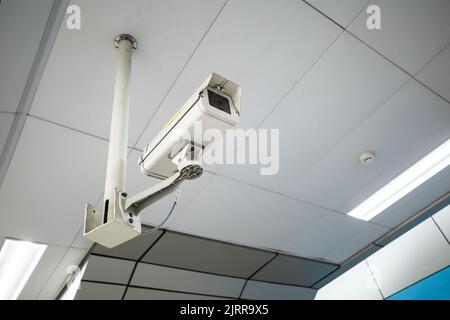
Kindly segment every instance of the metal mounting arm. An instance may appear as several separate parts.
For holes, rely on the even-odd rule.
[[[124,202],[123,208],[126,213],[132,213],[133,215],[137,215],[147,207],[175,190],[180,185],[183,180],[187,179],[191,180],[199,177],[203,171],[198,160],[199,154],[198,152],[201,148],[190,143],[184,146],[174,157],[172,160],[178,167],[178,171],[170,177],[147,189],[133,196],[127,198]]]

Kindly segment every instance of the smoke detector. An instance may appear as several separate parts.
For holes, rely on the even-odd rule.
[[[366,165],[368,165],[372,163],[375,159],[375,155],[374,153],[369,151],[370,152],[365,152],[360,156],[360,160],[361,164]]]

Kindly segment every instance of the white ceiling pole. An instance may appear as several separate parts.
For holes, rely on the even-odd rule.
[[[114,92],[113,105],[108,154],[104,199],[104,206],[105,222],[113,218],[114,207],[116,191],[124,191],[126,179],[127,161],[128,134],[129,112],[129,88],[131,69],[132,54],[136,46],[136,41],[132,36],[125,34],[121,34],[115,38],[115,45],[118,50],[117,67],[116,72]]]

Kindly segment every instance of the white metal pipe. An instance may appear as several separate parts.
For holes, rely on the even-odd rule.
[[[110,131],[106,176],[104,199],[103,205],[104,221],[105,222],[113,218],[114,206],[116,191],[125,191],[127,163],[128,132],[129,112],[129,86],[131,71],[131,63],[132,53],[135,48],[135,39],[128,35],[119,35],[116,39],[116,46],[118,50],[117,65],[115,81],[112,116]]]

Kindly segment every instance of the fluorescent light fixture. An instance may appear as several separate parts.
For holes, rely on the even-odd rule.
[[[16,300],[32,273],[47,247],[47,245],[33,243],[26,241],[6,239],[0,252],[0,300]]]
[[[444,143],[399,175],[370,197],[348,213],[348,215],[367,221],[370,220],[413,190],[448,166],[450,165],[450,139]]]

